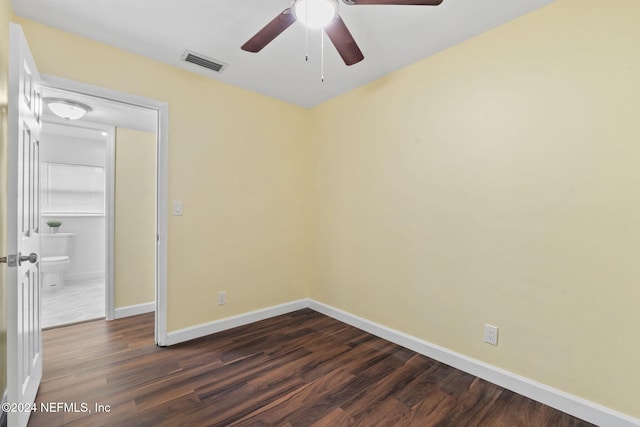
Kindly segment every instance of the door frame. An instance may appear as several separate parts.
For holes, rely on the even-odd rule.
[[[107,139],[105,149],[105,212],[106,215],[105,228],[105,316],[108,321],[115,319],[115,132],[115,127],[112,126],[107,132]]]
[[[156,111],[157,117],[156,142],[157,163],[156,172],[156,228],[157,242],[156,249],[155,296],[155,343],[160,346],[166,346],[168,342],[167,337],[167,271],[168,213],[168,103],[148,98],[46,74],[41,74],[43,86],[131,105]],[[107,247],[106,278],[112,282],[107,284],[107,289],[111,286],[111,296],[107,290],[107,300],[111,299],[111,308],[115,308],[113,280],[115,272],[113,255],[114,251],[114,226],[107,221],[106,226],[107,232],[106,241]],[[115,159],[109,149],[113,149],[113,145],[107,150],[106,167]],[[113,200],[107,200],[107,209],[111,209],[110,221],[113,221]],[[108,310],[105,313],[108,320],[114,319],[115,313]],[[107,179],[107,186],[112,185],[112,180]],[[110,141],[115,137],[112,133]],[[114,191],[109,191],[112,197]]]

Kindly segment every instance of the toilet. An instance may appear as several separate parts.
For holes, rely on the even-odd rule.
[[[69,268],[71,260],[70,257],[73,245],[74,233],[46,233],[41,235],[41,259],[40,268],[42,275],[42,289],[52,289],[64,286],[64,272]]]

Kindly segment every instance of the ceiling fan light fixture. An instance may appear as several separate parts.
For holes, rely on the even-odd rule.
[[[322,28],[334,20],[338,15],[338,0],[294,0],[292,7],[296,19],[309,28]]]
[[[88,112],[92,111],[91,107],[85,104],[78,102],[61,98],[50,98],[48,97],[43,99],[50,110],[56,115],[67,120],[76,120],[81,118]]]

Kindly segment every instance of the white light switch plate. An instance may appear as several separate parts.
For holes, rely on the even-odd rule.
[[[183,205],[182,201],[173,201],[173,215],[176,216],[182,216],[183,214]]]

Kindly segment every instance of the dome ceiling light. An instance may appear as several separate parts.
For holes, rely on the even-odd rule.
[[[50,110],[56,115],[66,120],[76,120],[81,118],[88,112],[92,111],[91,107],[85,104],[79,102],[61,98],[55,98],[45,97],[44,101]]]

